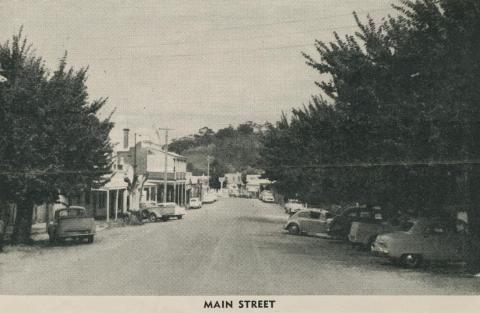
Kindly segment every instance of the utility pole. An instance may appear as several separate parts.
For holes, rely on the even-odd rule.
[[[134,133],[134,148],[133,165],[133,179],[134,181],[137,174],[137,140],[137,133]]]
[[[159,130],[164,130],[165,132],[165,145],[163,151],[164,149],[164,192],[163,201],[164,205],[166,205],[167,199],[167,185],[168,177],[167,170],[168,150],[168,130],[172,130],[173,129],[165,128],[159,128]]]
[[[210,188],[209,184],[210,180],[210,158],[211,158],[208,154],[207,157],[207,177],[208,181],[207,190],[211,189]]]

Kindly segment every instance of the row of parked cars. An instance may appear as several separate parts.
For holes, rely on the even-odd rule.
[[[50,242],[64,241],[67,239],[71,239],[79,241],[85,240],[89,243],[93,243],[96,230],[96,225],[93,217],[88,216],[85,208],[80,206],[69,206],[55,211],[53,218],[47,224],[47,231]],[[159,220],[167,221],[172,218],[178,219],[182,219],[186,213],[185,208],[180,206],[173,202],[160,203],[152,202],[145,202],[140,205],[141,209],[138,214],[142,220],[147,220],[151,222],[155,222]],[[201,208],[203,203],[212,203],[218,200],[215,193],[210,192],[204,195],[203,201],[196,197],[191,198],[186,208],[197,209]],[[127,222],[132,218],[131,214],[136,214],[136,212],[129,212],[124,214],[120,214],[120,218]]]
[[[372,252],[372,254],[389,259],[393,263],[409,267],[416,267],[434,261],[455,262],[463,260],[466,234],[466,221],[456,219],[397,216],[389,219],[384,219],[381,207],[355,206],[331,210],[311,208],[305,208],[299,201],[289,201],[285,206],[285,211],[291,215],[284,227],[290,234],[297,235],[303,234],[318,235],[326,238],[342,240],[347,240],[353,245]]]

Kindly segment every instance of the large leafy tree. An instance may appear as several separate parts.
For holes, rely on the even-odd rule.
[[[20,33],[0,46],[0,62],[5,71],[1,74],[8,80],[0,85],[0,201],[14,203],[18,206],[13,237],[14,242],[28,242],[30,238],[33,204],[56,201],[59,192],[68,196],[88,190],[95,184],[99,185],[105,182],[104,176],[110,172],[112,147],[109,138],[109,133],[113,126],[109,119],[100,120],[96,115],[105,104],[107,99],[89,101],[86,85],[86,68],[76,71],[68,68],[64,57],[57,68],[51,75],[47,70],[41,58],[34,55]]]
[[[335,33],[335,41],[328,43],[316,42],[318,57],[306,56],[307,64],[329,79],[317,83],[326,99],[316,96],[306,108],[293,111],[291,120],[282,119],[268,134],[264,153],[269,176],[277,180],[277,185],[286,192],[299,194],[306,200],[320,200],[328,202],[354,201],[376,203],[392,209],[413,209],[422,214],[439,215],[447,205],[466,206],[469,210],[470,235],[469,262],[471,271],[480,271],[480,196],[480,176],[477,159],[480,154],[480,53],[480,2],[476,0],[403,0],[396,8],[400,14],[396,17],[387,17],[378,25],[370,17],[365,24],[355,15],[359,31],[341,38]]]

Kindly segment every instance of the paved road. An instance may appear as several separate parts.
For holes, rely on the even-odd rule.
[[[279,206],[249,199],[221,199],[216,204],[205,205],[202,209],[189,211],[184,219],[136,226],[112,228],[99,233],[94,244],[67,244],[63,246],[50,246],[45,242],[41,242],[35,247],[7,248],[7,253],[0,255],[0,294],[109,295],[235,295],[252,294],[275,295],[294,295],[413,294],[480,294],[480,279],[460,277],[454,268],[441,268],[425,270],[407,270],[394,267],[365,253],[351,249],[348,245],[320,238],[291,236],[281,232],[285,217]]]

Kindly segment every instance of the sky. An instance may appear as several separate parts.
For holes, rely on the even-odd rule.
[[[106,117],[114,110],[113,119],[115,126],[111,134],[113,143],[121,141],[123,128],[127,127],[147,139],[158,141],[154,128],[170,128],[170,139],[195,133],[200,127],[207,126],[215,130],[247,121],[275,123],[283,113],[307,103],[312,95],[321,93],[314,82],[323,78],[306,64],[301,52],[317,57],[314,45],[315,40],[332,41],[334,30],[341,34],[354,33],[357,29],[351,12],[356,11],[363,20],[369,14],[377,21],[388,14],[396,14],[389,4],[398,2],[394,0],[246,0],[241,1],[227,0],[196,1],[164,0],[102,0],[65,1],[29,0],[0,0],[0,41],[5,42],[23,26],[25,35],[39,56],[43,57],[48,67],[53,70],[67,50],[67,64],[75,68],[89,66],[87,86],[91,100],[101,97],[109,98],[100,115]]]

